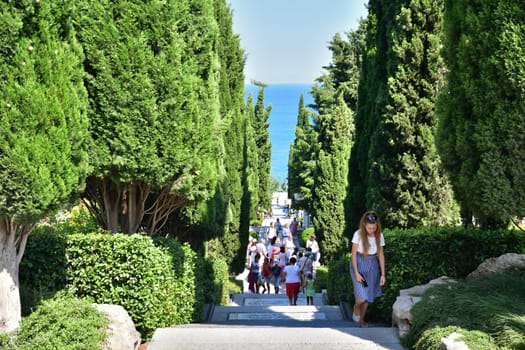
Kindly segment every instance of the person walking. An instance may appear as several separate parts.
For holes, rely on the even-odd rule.
[[[270,291],[270,286],[271,270],[270,261],[268,257],[264,257],[264,262],[262,266],[262,273],[261,278],[263,290],[262,293],[263,295],[266,291],[269,295]]]
[[[279,294],[280,285],[281,281],[281,276],[282,270],[280,266],[279,265],[279,261],[277,260],[275,260],[273,265],[271,269],[271,271],[273,274],[273,278],[274,290],[275,294]]]
[[[297,301],[301,286],[302,274],[300,270],[299,266],[296,265],[297,260],[295,256],[292,256],[289,261],[289,265],[285,266],[283,274],[283,278],[285,282],[286,289],[286,293],[289,300],[289,305],[297,305]]]
[[[290,224],[290,231],[292,235],[293,242],[295,246],[295,247],[299,248],[301,247],[300,242],[298,235],[298,223],[296,219],[296,217],[294,217],[292,222]]]
[[[309,239],[306,243],[306,248],[310,248],[313,255],[313,259],[315,263],[316,268],[318,264],[319,266],[320,254],[320,249],[317,241],[316,240],[316,235],[312,234]]]
[[[369,303],[373,302],[375,298],[382,296],[382,286],[386,283],[385,270],[384,248],[385,243],[381,225],[378,215],[373,211],[367,211],[362,216],[360,220],[359,228],[354,234],[352,240],[352,256],[350,266],[350,274],[352,279],[355,299],[354,308],[352,318],[361,327],[366,327],[365,318],[366,313]]]

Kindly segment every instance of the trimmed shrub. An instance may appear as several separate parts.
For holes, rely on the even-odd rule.
[[[52,227],[46,226],[38,226],[33,230],[28,239],[24,255],[19,267],[20,297],[21,297],[22,315],[27,316],[35,309],[42,299],[43,300],[52,298],[55,293],[65,288],[66,280],[67,261],[65,252],[67,244],[66,234],[57,232]]]
[[[74,235],[58,234],[50,228],[30,234],[25,255],[20,267],[21,294],[26,316],[41,299],[49,298],[58,291],[67,289],[77,296],[89,298],[96,303],[105,303],[121,305],[127,310],[142,338],[147,339],[151,336],[156,328],[165,327],[192,322],[199,313],[205,299],[197,300],[196,290],[203,290],[195,284],[201,282],[194,274],[197,256],[187,245],[182,245],[175,240],[158,238],[154,240],[146,236],[134,235],[78,234]]]
[[[335,305],[341,302],[349,302],[354,300],[352,283],[349,271],[350,261],[351,254],[341,255],[339,259],[330,261],[328,267],[327,296],[328,303]]]
[[[50,350],[61,349],[65,350],[90,349],[104,349],[103,345],[108,336],[105,331],[109,323],[104,314],[95,309],[88,301],[76,299],[70,296],[61,295],[60,297],[43,302],[30,316],[23,318],[19,332],[15,341],[16,345],[13,349],[26,350]]]
[[[229,300],[229,280],[228,267],[225,261],[219,258],[209,259],[199,258],[197,261],[195,271],[197,290],[196,289],[197,300],[199,301],[200,307],[195,310],[194,320],[199,322],[202,309],[202,305],[205,303],[212,303],[220,305],[226,305]]]
[[[68,236],[68,247],[66,252],[68,261],[68,289],[74,294],[80,297],[91,297],[95,303],[119,304],[127,310],[142,336],[147,339],[152,335],[156,328],[192,322],[195,301],[194,268],[194,255],[189,247],[185,246],[176,247],[172,242],[156,247],[150,237],[138,235],[74,235]]]
[[[329,271],[327,267],[325,266],[319,266],[316,268],[315,279],[315,285],[314,283],[315,291],[318,293],[322,292],[323,289],[327,289],[327,287],[329,279]]]

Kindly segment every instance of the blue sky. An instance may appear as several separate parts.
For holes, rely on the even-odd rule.
[[[247,81],[256,80],[269,84],[293,83],[300,84],[313,84],[315,79],[324,73],[322,67],[328,65],[331,60],[331,54],[327,47],[336,32],[343,34],[357,27],[358,19],[366,17],[367,12],[364,0],[227,0],[233,12],[233,31],[241,36],[241,46],[247,54],[245,73]]]

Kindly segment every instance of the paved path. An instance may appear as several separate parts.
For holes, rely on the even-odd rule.
[[[314,305],[306,305],[304,294],[300,295],[297,306],[290,306],[285,294],[236,294],[230,306],[214,307],[207,323],[184,325],[172,328],[163,328],[156,331],[147,349],[152,350],[169,350],[173,349],[194,350],[245,350],[249,347],[258,347],[283,350],[299,349],[304,350],[404,350],[399,341],[396,328],[380,327],[359,328],[354,322],[345,320],[343,312],[338,306],[324,305],[322,294],[317,294],[314,298]]]

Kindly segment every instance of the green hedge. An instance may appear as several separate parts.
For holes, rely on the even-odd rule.
[[[400,230],[385,230],[384,234],[386,243],[385,250],[385,260],[387,279],[383,296],[370,305],[367,313],[372,321],[390,323],[391,319],[392,307],[401,289],[406,289],[416,285],[425,284],[431,280],[445,275],[454,278],[463,278],[471,272],[482,262],[488,258],[500,256],[505,253],[525,253],[525,235],[519,231],[500,230],[494,231],[485,231],[473,228],[453,227],[435,228]],[[341,301],[354,302],[353,289],[349,273],[350,253],[335,261],[330,262],[329,269],[328,301],[335,305]]]
[[[50,350],[61,349],[65,350],[86,349],[104,349],[103,344],[108,335],[105,331],[109,323],[104,314],[95,309],[89,301],[76,299],[66,295],[59,295],[57,298],[45,301],[37,310],[28,317],[24,318],[15,336],[11,337],[5,333],[0,340],[0,348],[8,350]]]
[[[186,245],[181,245],[176,240],[154,239],[138,235],[74,234],[70,235],[53,233],[51,229],[44,229],[30,235],[24,258],[20,266],[21,297],[26,315],[33,310],[38,300],[48,298],[58,291],[66,289],[79,297],[87,297],[97,303],[108,303],[121,305],[128,311],[142,337],[146,339],[150,337],[156,328],[192,322],[198,316],[200,321],[200,311],[207,296],[197,299],[197,286],[199,282],[194,273],[198,258],[194,252]]]

